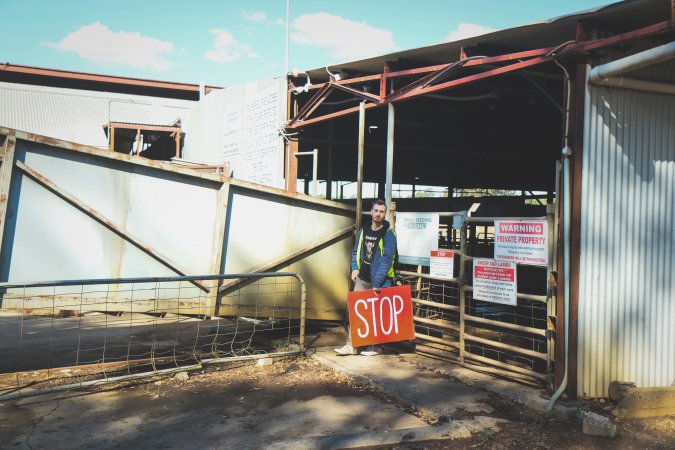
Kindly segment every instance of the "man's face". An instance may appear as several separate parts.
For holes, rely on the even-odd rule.
[[[373,223],[380,224],[382,223],[385,217],[386,209],[385,205],[381,205],[375,204],[377,205],[374,205],[371,212],[372,214],[372,219]]]

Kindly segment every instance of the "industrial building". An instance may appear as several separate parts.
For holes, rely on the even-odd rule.
[[[103,150],[77,153],[77,159],[55,150],[64,165],[95,158],[97,167],[111,165],[117,177],[126,177],[128,163],[141,168],[136,178],[163,178],[187,205],[191,190],[202,192],[204,210],[213,233],[198,246],[211,263],[201,269],[196,257],[192,272],[226,273],[232,263],[238,272],[299,267],[319,302],[310,317],[335,320],[342,314],[346,280],[334,281],[350,251],[351,213],[359,224],[367,197],[381,197],[399,213],[438,213],[446,242],[439,247],[456,251],[455,277],[445,281],[432,277],[422,265],[405,270],[416,285],[418,342],[457,361],[539,382],[574,397],[605,397],[611,380],[627,380],[644,387],[675,384],[675,251],[675,2],[668,0],[629,0],[545,21],[452,42],[297,73],[227,89],[71,73],[27,67],[0,66],[0,134],[17,138],[18,170],[28,175],[26,155],[38,161],[49,157],[49,142],[30,133],[61,140],[52,146],[67,149],[69,141]],[[474,298],[471,268],[475,259],[493,257],[495,221],[507,220],[547,223],[547,263],[518,265],[518,305],[497,310]],[[265,206],[282,225],[279,234],[259,243],[258,259],[248,261],[232,233],[250,233],[236,208],[247,202]],[[28,245],[30,239],[10,240],[21,222],[3,210],[2,281],[12,281],[12,269],[30,270],[30,265],[15,266],[19,244]],[[177,159],[203,166],[229,164],[225,173],[195,176],[190,170],[163,163],[138,163],[138,156],[164,160]],[[22,203],[15,176],[9,195],[10,180],[2,183],[11,200],[5,211],[35,211]],[[300,179],[307,188],[311,179],[324,185],[325,200],[298,195]],[[141,234],[166,252],[180,234]],[[442,194],[421,197],[395,195],[395,186],[407,186],[413,192],[430,186]],[[321,233],[309,236],[301,223],[320,223],[328,217],[336,219]],[[359,186],[357,199],[345,199],[338,188],[351,183]],[[316,271],[308,258],[330,259],[330,270]],[[42,170],[71,183],[56,167],[43,161]],[[148,191],[138,184],[136,201],[146,206]],[[87,277],[120,275],[103,268]],[[375,196],[362,191],[363,183],[371,183]],[[95,195],[82,186],[75,186],[85,196]],[[173,203],[169,196],[160,203],[169,209]],[[180,228],[190,235],[188,220]],[[38,106],[30,115],[26,105]],[[106,150],[125,155],[106,156]]]

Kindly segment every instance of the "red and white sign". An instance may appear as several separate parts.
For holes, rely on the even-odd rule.
[[[473,270],[473,298],[480,300],[510,305],[517,305],[517,287],[516,264],[512,262],[498,261],[491,259],[478,259],[474,259]]]
[[[546,266],[548,263],[548,223],[545,221],[495,221],[495,236],[494,257],[496,260],[511,261],[521,264]]]
[[[430,254],[430,275],[435,277],[444,278],[453,278],[454,272],[454,253],[450,251],[438,250],[432,250]]]
[[[410,285],[383,288],[378,294],[373,290],[357,291],[349,292],[348,299],[350,330],[353,346],[355,347],[414,339],[414,333],[413,312]]]

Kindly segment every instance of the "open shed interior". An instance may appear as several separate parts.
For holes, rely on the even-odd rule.
[[[564,84],[560,69],[552,64],[537,71],[509,74],[449,91],[395,104],[394,185],[400,185],[394,197],[404,210],[455,211],[465,209],[478,197],[508,197],[507,205],[479,208],[478,213],[485,215],[543,215],[547,197],[551,199],[555,191],[556,165],[563,143],[563,120]],[[319,149],[318,179],[328,183],[335,180],[344,185],[355,181],[357,172],[358,113],[311,125],[300,131],[298,149],[302,152]],[[366,116],[364,179],[365,183],[377,183],[377,187],[364,191],[364,197],[384,197],[387,135],[387,107],[368,109]],[[319,108],[317,115],[330,113],[335,106],[358,105],[358,99],[340,91]],[[312,180],[311,158],[299,158],[298,179]],[[348,200],[340,184],[334,184],[326,195],[338,200]],[[417,202],[413,202],[413,185]]]
[[[567,88],[562,68],[550,60],[521,69],[493,75],[429,93],[393,102],[395,109],[393,188],[398,211],[465,211],[475,203],[481,204],[474,216],[544,216],[545,207],[555,199],[557,172],[556,165],[564,145]],[[418,69],[469,59],[504,57],[488,64],[458,66],[441,75],[434,84],[470,77],[503,68],[533,56],[520,53],[548,49],[552,50],[537,55],[547,57],[581,43],[594,42],[671,19],[670,2],[633,0],[622,2],[537,23],[456,41],[300,73],[291,80],[294,87],[313,86],[308,90],[292,93],[291,119],[310,102],[318,87],[336,73],[342,81],[363,77],[368,81],[350,84],[351,88],[377,96],[388,95],[429,73]],[[350,201],[354,196],[357,175],[358,111],[342,116],[339,111],[357,107],[364,98],[342,89],[335,89],[311,114],[306,125],[296,125],[299,152],[318,150],[319,193],[340,201]],[[387,136],[387,105],[366,108],[364,175],[364,198],[384,197]],[[569,70],[572,82],[584,83],[576,78],[575,63],[618,58],[668,39],[668,35],[653,35],[644,39],[624,40],[617,44],[570,51],[560,60]],[[312,178],[312,157],[298,157],[298,190],[310,193],[309,182]],[[403,71],[411,73],[389,78],[385,93],[376,75]],[[575,105],[572,97],[572,110],[583,111],[583,105]]]

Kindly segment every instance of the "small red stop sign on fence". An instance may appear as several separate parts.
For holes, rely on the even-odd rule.
[[[413,313],[411,297],[411,290],[409,285],[384,288],[378,293],[372,290],[348,292],[348,301],[351,339],[353,347],[414,339],[414,332]]]

